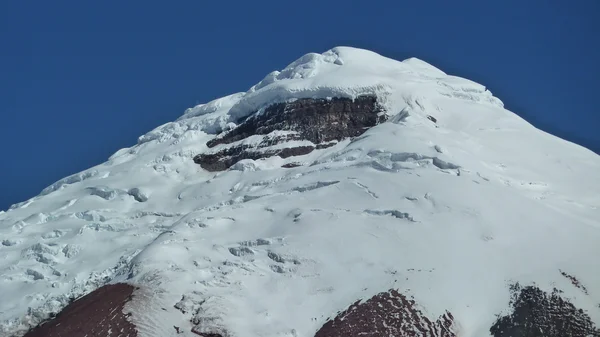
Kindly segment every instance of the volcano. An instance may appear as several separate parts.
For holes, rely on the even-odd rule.
[[[272,72],[250,89],[187,109],[182,116],[139,137],[136,145],[118,151],[102,164],[57,181],[36,196],[0,214],[0,336],[73,336],[336,337],[346,336],[527,337],[600,336],[600,157],[591,151],[537,129],[511,111],[483,85],[449,74],[415,57],[400,62],[361,48],[337,47],[321,54],[308,53],[281,70]]]

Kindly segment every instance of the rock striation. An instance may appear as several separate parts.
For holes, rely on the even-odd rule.
[[[238,126],[216,137],[207,143],[210,150],[194,157],[194,161],[208,171],[220,171],[225,170],[241,160],[246,159],[256,160],[276,156],[283,158],[305,155],[316,149],[322,149],[333,145],[342,140],[358,136],[370,128],[384,121],[386,117],[375,96],[360,96],[354,99],[344,98],[318,99],[308,98],[299,99],[289,102],[273,104],[252,114],[246,119],[238,122]]]

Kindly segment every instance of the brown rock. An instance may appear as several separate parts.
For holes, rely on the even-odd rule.
[[[314,337],[353,337],[357,336],[366,337],[412,336],[447,337],[457,337],[452,330],[453,316],[448,312],[434,322],[430,320],[419,311],[414,300],[410,300],[395,290],[390,290],[379,294],[362,303],[357,301],[344,311],[340,313],[333,319],[324,324]]]
[[[128,315],[122,312],[124,305],[132,299],[135,288],[127,284],[120,283],[104,286],[76,300],[64,308],[56,317],[37,326],[26,333],[24,337],[77,337],[81,336],[94,337],[134,337],[138,335],[135,326],[127,320]]]
[[[283,158],[308,154],[316,148],[320,149],[335,145],[335,141],[339,141],[346,138],[359,136],[368,129],[385,120],[385,118],[375,96],[362,96],[353,100],[346,98],[320,99],[305,98],[291,102],[274,104],[266,108],[259,114],[253,114],[235,128],[206,143],[209,148],[233,143],[247,138],[254,135],[264,135],[263,140],[257,145],[252,146],[244,145],[230,146],[215,152],[210,152],[194,156],[194,161],[210,172],[224,170],[243,159],[257,159],[278,156]],[[274,149],[269,147],[295,140],[304,140],[312,142],[315,146],[281,147]],[[266,136],[275,130],[284,131],[293,131],[294,133],[285,136],[271,137]]]
[[[555,289],[552,293],[547,293],[534,286],[521,287],[518,283],[510,287],[513,294],[511,302],[513,313],[500,317],[490,329],[492,336],[497,337],[560,337],[571,336],[576,337],[600,337],[600,330],[596,328],[588,315],[582,310],[577,308],[571,303],[560,296],[560,291]]]

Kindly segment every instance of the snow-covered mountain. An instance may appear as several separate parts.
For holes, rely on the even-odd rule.
[[[308,53],[282,70],[273,72],[247,91],[237,93],[188,109],[183,116],[140,137],[136,145],[118,151],[106,162],[52,184],[35,197],[0,214],[0,336],[18,336],[62,310],[70,301],[108,284],[128,283],[136,287],[132,298],[112,316],[125,313],[139,336],[294,336],[462,336],[599,336],[600,314],[600,157],[587,149],[540,131],[507,109],[482,85],[451,75],[415,58],[399,62],[366,50],[339,46],[322,54]]]

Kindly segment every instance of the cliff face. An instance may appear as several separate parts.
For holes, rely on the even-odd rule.
[[[250,116],[235,128],[208,142],[207,146],[212,149],[195,157],[194,161],[208,171],[219,171],[227,169],[239,161],[245,159],[251,159],[255,160],[275,156],[283,158],[305,155],[316,149],[330,146],[344,139],[359,136],[368,129],[385,120],[385,116],[378,104],[376,96],[361,96],[353,100],[346,98],[318,99],[306,98],[296,100],[292,102],[274,104]]]

